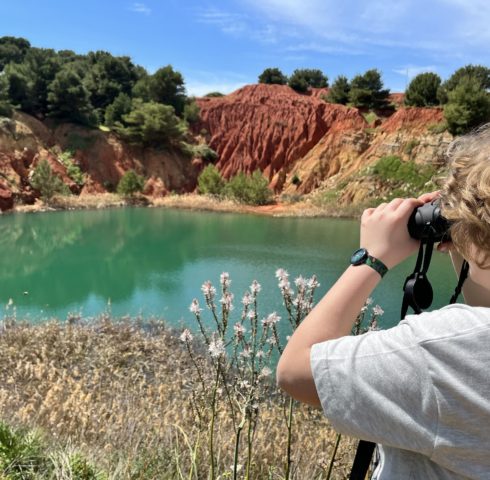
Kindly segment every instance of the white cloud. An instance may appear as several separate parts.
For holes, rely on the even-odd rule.
[[[458,57],[464,56],[468,46],[479,47],[488,59],[487,47],[490,36],[490,2],[486,0],[434,0],[430,2],[422,0],[354,0],[267,0],[240,0],[278,26],[279,31],[287,31],[289,26],[301,29],[304,37],[315,43],[322,39],[325,52],[329,54],[327,46],[334,51],[339,46],[360,48],[365,47],[399,48],[411,50],[423,50],[428,53]],[[351,53],[350,48],[344,53]]]
[[[223,33],[235,35],[241,34],[247,29],[246,16],[241,14],[231,13],[220,10],[216,8],[211,8],[207,9],[202,9],[197,12],[196,15],[198,22],[211,25],[217,26]]]
[[[143,14],[147,15],[151,14],[151,9],[143,3],[133,3],[131,7],[129,9],[134,12]]]
[[[405,77],[409,80],[422,73],[431,72],[437,73],[437,67],[432,65],[430,66],[420,66],[408,65],[406,66],[400,67],[393,70],[396,73]]]

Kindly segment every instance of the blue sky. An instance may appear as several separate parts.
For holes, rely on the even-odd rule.
[[[371,68],[380,68],[385,85],[393,91],[404,91],[407,83],[416,73],[432,70],[445,79],[456,69],[469,63],[490,65],[490,0],[331,0],[144,0],[137,2],[121,0],[0,0],[0,35],[24,36],[33,46],[75,50],[78,54],[93,50],[106,50],[116,55],[127,55],[151,72],[159,67],[170,64],[183,74],[189,94],[201,95],[216,90],[228,93],[245,84],[254,83],[265,67],[278,67],[288,75],[296,68],[319,68],[326,73],[331,81],[340,73],[350,77]]]

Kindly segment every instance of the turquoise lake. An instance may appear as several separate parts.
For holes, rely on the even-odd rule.
[[[211,280],[218,288],[220,272],[229,272],[232,280],[231,290],[235,295],[235,318],[239,318],[242,295],[254,278],[262,285],[259,301],[259,314],[264,316],[273,311],[285,316],[275,274],[276,269],[283,268],[289,272],[292,280],[300,274],[306,277],[316,274],[321,285],[317,292],[316,301],[328,290],[348,265],[350,255],[359,245],[358,221],[339,219],[278,218],[221,213],[193,212],[178,210],[134,208],[94,211],[79,211],[5,215],[0,218],[0,301],[4,310],[11,298],[18,318],[38,322],[55,317],[65,319],[70,312],[79,313],[86,317],[95,316],[109,310],[115,317],[125,315],[163,318],[175,326],[195,326],[189,306],[194,297],[203,303],[200,288],[204,281]],[[399,320],[403,281],[413,269],[416,258],[411,258],[387,274],[373,295],[374,301],[385,310],[380,324],[384,327],[396,324]],[[435,252],[428,277],[434,288],[435,298],[432,308],[439,308],[447,303],[456,284],[456,277],[448,257]]]

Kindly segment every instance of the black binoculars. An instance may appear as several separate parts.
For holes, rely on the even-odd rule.
[[[435,242],[445,241],[450,240],[450,235],[449,231],[451,223],[441,215],[440,200],[437,199],[418,207],[414,210],[410,217],[407,225],[410,236],[423,242],[430,239]]]

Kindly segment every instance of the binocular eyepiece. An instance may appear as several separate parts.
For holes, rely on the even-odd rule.
[[[441,215],[440,200],[436,199],[415,209],[410,217],[407,225],[410,236],[423,242],[431,239],[435,242],[450,240],[450,235],[449,231],[451,223]]]

